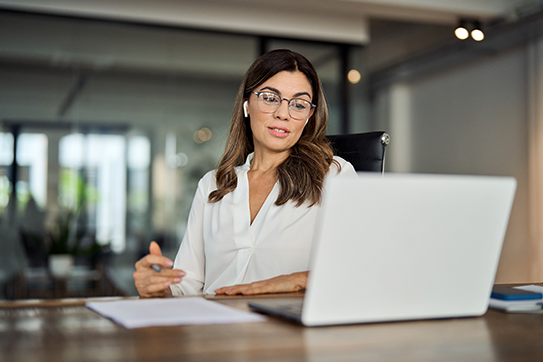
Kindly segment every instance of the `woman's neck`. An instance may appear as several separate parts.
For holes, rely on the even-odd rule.
[[[279,153],[265,152],[260,152],[255,150],[252,161],[250,167],[250,172],[265,173],[274,172],[281,163],[289,156],[290,152],[288,151],[283,152]]]

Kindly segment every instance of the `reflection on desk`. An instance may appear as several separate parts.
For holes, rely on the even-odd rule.
[[[543,315],[511,314],[489,311],[483,317],[311,328],[307,328],[271,317],[266,322],[219,325],[200,325],[144,328],[135,330],[126,329],[86,308],[83,300],[47,302],[49,307],[37,304],[30,308],[25,302],[0,302],[0,347],[4,361],[173,361],[367,361],[533,361],[543,356]],[[246,311],[248,302],[257,298],[209,298],[210,299]]]
[[[90,297],[109,296],[122,296],[125,294],[113,284],[102,269],[92,269],[82,266],[75,266],[69,275],[60,277],[51,275],[47,268],[28,268],[7,281],[5,288],[5,292],[7,299],[42,299],[65,298]]]

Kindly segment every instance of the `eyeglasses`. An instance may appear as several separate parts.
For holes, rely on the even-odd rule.
[[[293,99],[281,98],[278,94],[271,92],[253,92],[253,94],[257,95],[257,105],[260,110],[265,113],[274,113],[278,109],[284,99],[288,102],[288,111],[291,118],[298,120],[305,120],[309,117],[311,109],[317,106],[308,101],[300,98],[291,98]]]

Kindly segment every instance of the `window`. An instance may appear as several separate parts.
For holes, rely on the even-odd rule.
[[[60,184],[59,191],[59,205],[75,212],[85,222],[88,229],[95,232],[96,241],[100,244],[110,244],[113,251],[122,251],[125,247],[126,191],[126,142],[124,137],[119,135],[79,134],[71,134],[62,138],[59,143]]]
[[[145,252],[151,239],[161,241],[167,255],[173,258],[184,233],[189,211],[198,180],[208,171],[215,168],[224,147],[235,97],[245,71],[262,49],[262,37],[101,20],[0,11],[0,24],[11,32],[0,39],[0,119],[21,127],[26,134],[42,134],[47,138],[21,150],[18,191],[22,200],[32,193],[38,204],[52,212],[59,208],[78,211],[87,228],[100,243],[111,242],[115,251]],[[313,62],[321,78],[330,109],[329,133],[340,133],[340,53],[337,44],[271,39],[266,40],[267,49],[289,48],[305,55]],[[14,144],[8,132],[0,140],[0,213],[6,207],[12,187],[8,179]],[[21,133],[20,143],[27,143]]]
[[[23,211],[29,199],[33,198],[39,208],[45,209],[47,200],[47,160],[48,140],[46,134],[24,133],[19,135],[17,142],[17,163],[18,167],[17,187],[17,210]],[[13,161],[13,148],[14,142],[13,135],[9,133],[0,133],[0,213],[3,213],[9,202],[13,186],[9,178],[11,168]]]

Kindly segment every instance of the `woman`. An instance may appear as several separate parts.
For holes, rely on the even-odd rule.
[[[334,155],[325,137],[328,116],[326,103],[319,79],[311,63],[304,56],[288,50],[276,50],[263,55],[252,64],[244,77],[237,96],[225,151],[217,169],[208,173],[200,180],[189,217],[187,229],[174,263],[161,255],[160,249],[155,242],[151,243],[149,254],[136,263],[135,283],[140,296],[155,296],[193,294],[252,294],[296,291],[305,289],[312,236],[325,179],[340,174],[355,174],[352,165]],[[154,264],[164,267],[175,267],[159,273],[150,268]]]

